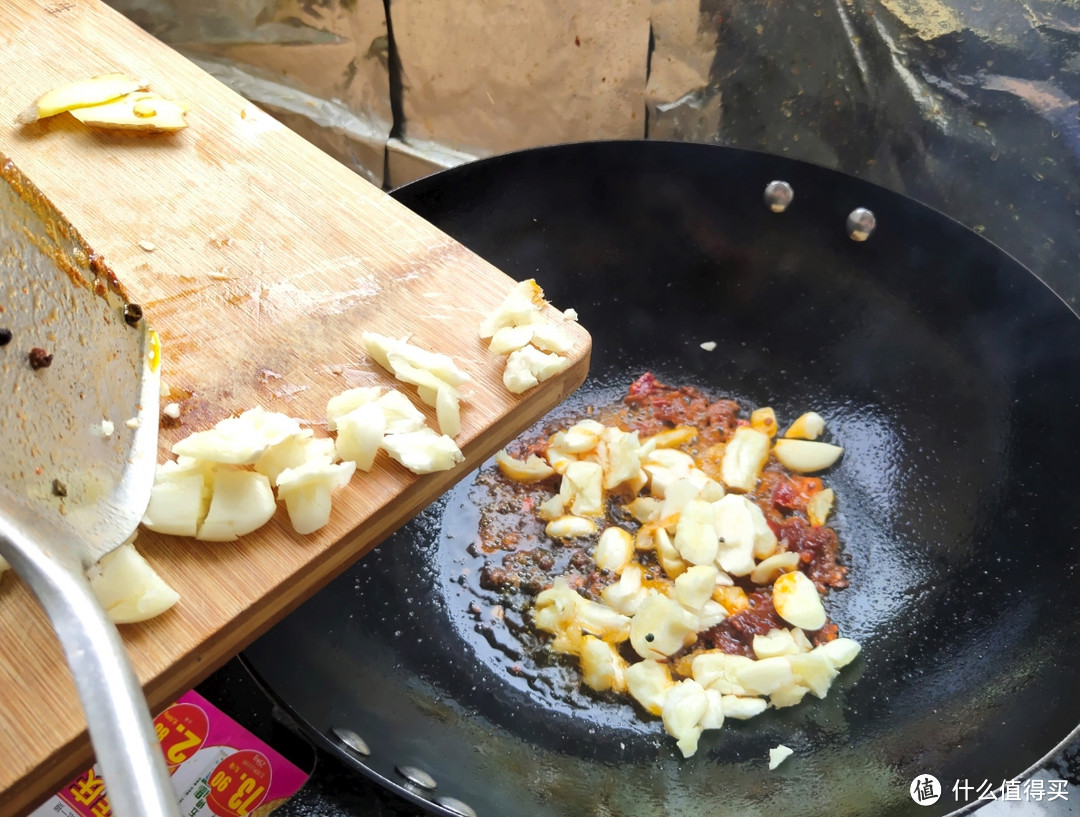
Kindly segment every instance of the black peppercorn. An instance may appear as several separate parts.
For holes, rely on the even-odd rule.
[[[133,303],[127,303],[124,308],[124,318],[126,323],[130,326],[136,326],[143,316],[143,311],[140,305]]]
[[[48,353],[43,349],[39,347],[33,347],[29,353],[29,362],[32,369],[37,370],[50,366],[53,359],[53,355]]]

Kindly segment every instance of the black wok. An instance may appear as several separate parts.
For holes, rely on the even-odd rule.
[[[617,398],[641,372],[774,408],[781,419],[815,408],[847,452],[829,477],[838,497],[837,525],[850,567],[851,587],[830,596],[830,616],[864,648],[827,697],[705,734],[697,756],[683,761],[658,721],[630,717],[627,705],[595,701],[568,687],[560,667],[537,667],[517,653],[513,617],[493,618],[494,597],[475,586],[479,560],[466,553],[477,526],[470,477],[252,646],[245,655],[256,674],[322,744],[436,812],[438,797],[464,801],[479,815],[886,815],[943,813],[966,806],[962,784],[997,786],[1026,772],[1070,737],[1080,719],[1080,505],[1075,500],[1074,457],[1080,450],[1080,321],[1050,290],[993,245],[935,211],[854,178],[782,158],[711,146],[658,143],[599,143],[539,149],[477,162],[414,183],[395,193],[403,202],[518,279],[535,275],[557,307],[575,307],[594,338],[593,373],[562,413],[592,401]],[[845,218],[860,205],[876,213],[878,229],[862,244],[847,237]],[[936,775],[946,791],[934,807],[916,806],[908,791],[914,777]],[[775,178],[793,185],[795,202],[781,215],[764,206],[762,191]],[[372,753],[365,759],[343,745],[332,730],[345,727],[364,737]],[[768,749],[783,742],[796,752],[778,771],[767,771]],[[427,771],[438,788],[405,784],[403,766]]]

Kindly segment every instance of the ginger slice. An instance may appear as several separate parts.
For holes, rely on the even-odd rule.
[[[69,110],[106,103],[147,87],[147,82],[123,73],[110,73],[75,82],[54,89],[41,96],[18,116],[16,120],[17,124],[28,124]]]
[[[187,127],[185,116],[186,109],[179,103],[149,92],[135,92],[102,104],[71,109],[70,113],[86,125],[94,127],[157,132],[175,132]]]

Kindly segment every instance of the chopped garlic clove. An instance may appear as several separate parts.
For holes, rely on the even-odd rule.
[[[139,622],[159,615],[175,605],[180,598],[179,594],[164,581],[131,543],[126,543],[103,557],[87,572],[90,586],[102,607],[112,620],[117,624]]]
[[[745,720],[755,717],[765,711],[768,705],[764,699],[756,697],[748,697],[733,695],[723,695],[722,702],[725,717],[736,719]]]
[[[563,474],[560,491],[572,514],[580,516],[600,517],[604,515],[603,488],[603,473],[600,464],[587,461],[576,461],[569,464]]]
[[[744,576],[750,574],[756,566],[753,555],[756,532],[751,502],[741,495],[730,494],[713,504],[715,530],[719,538],[716,560],[719,567],[733,576]]]
[[[780,575],[773,584],[773,602],[778,615],[792,625],[810,631],[816,631],[826,623],[826,615],[820,595],[812,580],[801,571],[795,571]]]
[[[684,508],[690,501],[699,499],[699,487],[689,477],[675,479],[665,486],[663,503],[661,506],[659,515],[661,519],[672,518],[679,519]]]
[[[626,432],[614,427],[608,427],[603,430],[598,446],[598,451],[602,451],[601,462],[604,472],[603,488],[610,491],[624,483],[632,483],[637,480],[641,471],[640,445],[637,432]]]
[[[674,448],[658,448],[643,455],[643,463],[646,467],[654,465],[669,469],[679,477],[685,477],[695,465],[693,457],[686,453]]]
[[[387,434],[383,441],[383,447],[392,458],[414,473],[422,475],[447,470],[464,461],[464,456],[450,436],[440,435],[426,427],[422,430],[404,433]]]
[[[600,536],[594,554],[594,560],[598,569],[607,570],[617,574],[621,573],[630,562],[634,552],[634,540],[632,535],[624,529],[613,526],[605,529]]]
[[[484,339],[492,337],[499,328],[532,324],[545,302],[543,291],[534,279],[528,279],[518,283],[499,306],[488,315],[480,325],[479,336]]]
[[[741,587],[735,586],[718,586],[713,595],[714,599],[723,605],[730,615],[734,615],[748,608],[749,604],[747,594]]]
[[[824,432],[825,421],[817,412],[807,412],[796,419],[784,434],[784,438],[815,440]]]
[[[527,345],[532,341],[534,328],[530,323],[516,326],[504,326],[495,331],[489,343],[489,349],[496,354],[509,354]]]
[[[626,690],[625,672],[628,664],[619,654],[615,646],[591,635],[585,635],[582,640],[580,651],[580,661],[584,684],[597,691],[613,690],[621,693]]]
[[[680,514],[673,543],[681,558],[692,565],[710,565],[717,557],[719,542],[715,522],[714,508],[712,504],[701,500],[691,500],[684,505]],[[715,569],[714,567],[712,585],[715,586]]]
[[[704,688],[693,679],[683,679],[668,690],[662,705],[661,714],[664,726],[669,735],[675,737],[683,757],[689,757],[696,753],[700,736],[703,730],[701,723],[709,707],[709,700]]]
[[[798,654],[800,650],[794,639],[790,630],[784,629],[774,629],[766,634],[756,634],[753,639],[752,646],[755,656],[759,659],[772,658],[785,655]]]
[[[749,427],[739,427],[735,432],[732,438],[725,447],[721,464],[721,479],[728,488],[745,492],[753,490],[761,470],[768,458],[770,442],[770,437]]]
[[[382,409],[386,423],[385,434],[401,434],[429,430],[426,423],[426,419],[422,412],[417,409],[405,394],[396,390],[391,390],[379,397],[376,402]]]
[[[372,332],[363,332],[362,341],[365,348],[378,363],[397,377],[403,379],[394,363],[405,364],[402,368],[413,374],[418,370],[427,372],[443,383],[456,388],[471,380],[470,376],[454,362],[452,358],[446,354],[429,351],[403,340],[398,340]],[[415,385],[429,385],[427,382]]]
[[[233,465],[253,465],[267,449],[301,432],[299,422],[284,414],[269,412],[257,407],[244,412],[240,416],[223,419],[209,430],[194,433],[173,445],[172,451],[179,456],[186,456],[207,461]]]
[[[142,524],[149,529],[159,533],[172,535],[194,537],[201,522],[208,510],[210,493],[205,474],[200,471],[186,469],[182,470],[175,466],[167,469],[164,464],[157,467],[148,505],[142,519]]]
[[[648,595],[648,591],[642,586],[643,569],[638,563],[630,563],[623,571],[618,582],[606,586],[601,592],[601,600],[609,607],[624,615],[633,616],[638,610]]]
[[[643,456],[658,449],[673,449],[690,442],[697,438],[699,432],[692,426],[677,426],[677,427],[661,431],[649,437],[642,441]]]
[[[534,602],[533,624],[548,633],[555,633],[569,625],[576,618],[578,605],[583,600],[569,585],[565,577],[560,576],[556,578],[552,586],[538,594]]]
[[[652,533],[658,562],[669,577],[675,579],[685,571],[687,567],[667,532],[663,527],[659,527]],[[639,545],[637,549],[642,549]]]
[[[417,386],[417,395],[421,401],[425,404],[433,407],[437,405],[439,389],[426,386]],[[446,387],[444,383],[442,387]]]
[[[311,429],[305,431],[267,449],[260,457],[254,466],[255,471],[266,475],[270,480],[272,486],[276,487],[277,479],[281,472],[288,468],[293,468],[309,462],[332,463],[335,457],[335,440],[328,438],[315,438]]]
[[[834,668],[840,669],[846,666],[854,660],[861,650],[860,645],[852,639],[841,637],[824,643],[815,649],[826,656]]]
[[[674,581],[674,595],[676,600],[685,607],[693,611],[701,611],[707,601],[711,600],[713,591],[715,590],[718,573],[717,569],[711,564],[703,564],[690,567]]]
[[[337,428],[337,420],[360,406],[377,400],[382,394],[382,387],[362,387],[347,390],[329,399],[327,406],[327,429],[334,432]]]
[[[548,536],[558,539],[575,538],[593,535],[597,530],[597,525],[592,519],[566,514],[549,521],[544,530]]]
[[[452,438],[457,436],[461,431],[460,410],[460,400],[458,392],[450,387],[443,387],[437,390],[435,402],[436,413],[440,432]]]
[[[368,402],[337,418],[337,437],[335,443],[335,449],[338,459],[354,462],[356,468],[365,472],[369,471],[373,466],[375,458],[384,441],[386,425],[386,418],[382,406],[377,402]]]
[[[753,555],[755,559],[760,560],[766,559],[775,553],[778,545],[778,540],[766,520],[762,510],[755,502],[747,502],[750,512],[754,527],[753,548]]]
[[[792,667],[786,656],[778,656],[751,661],[736,671],[736,678],[739,684],[753,695],[768,695],[780,688],[794,682]]]
[[[559,354],[566,354],[573,347],[568,335],[559,327],[546,321],[537,323],[532,327],[533,331],[531,341],[532,345],[543,351]]]
[[[790,662],[795,679],[799,684],[807,687],[813,694],[819,698],[825,697],[833,681],[838,674],[838,670],[834,667],[828,655],[819,648],[807,653],[785,656],[786,660]]]
[[[558,432],[550,438],[545,455],[550,465],[556,473],[562,474],[570,463],[578,458],[572,454],[564,450],[561,446],[565,435],[564,432]]]
[[[796,645],[799,652],[810,652],[815,648],[813,643],[808,638],[803,630],[799,628],[794,628],[789,630]]]
[[[585,632],[608,642],[615,644],[625,641],[629,638],[632,619],[603,604],[582,598],[577,606],[575,623]]]
[[[639,496],[623,507],[637,521],[644,524],[655,520],[659,518],[661,504],[660,500],[653,497]]]
[[[799,553],[791,551],[786,551],[773,554],[757,564],[750,574],[751,581],[758,585],[766,585],[772,583],[783,572],[790,572],[798,568],[800,561]]]
[[[565,514],[565,503],[563,497],[556,493],[554,496],[542,503],[537,508],[537,513],[540,519],[546,522],[551,522]]]
[[[232,541],[257,529],[270,520],[276,509],[274,494],[267,476],[251,471],[234,468],[220,468],[215,473],[209,508],[196,533],[196,538],[205,541]]]
[[[701,719],[700,723],[705,730],[722,728],[724,720],[723,705],[723,699],[721,693],[711,689],[705,689],[708,705],[705,713]]]
[[[329,523],[332,507],[332,493],[329,486],[320,484],[307,484],[283,492],[279,491],[279,497],[284,501],[291,525],[297,534],[306,535],[314,532]]]
[[[574,454],[586,453],[592,451],[597,445],[605,432],[605,427],[597,421],[586,419],[576,423],[564,431],[561,439],[560,446],[564,451]]]
[[[778,428],[774,410],[770,407],[765,407],[752,411],[750,419],[750,427],[770,437],[776,436]]]
[[[638,609],[630,622],[630,644],[642,658],[659,658],[668,656],[691,643],[696,636],[698,622],[696,617],[671,598],[652,591]]]
[[[503,383],[512,393],[520,394],[566,369],[570,364],[570,359],[551,353],[546,353],[530,345],[516,350],[509,355],[504,372]]]
[[[421,400],[429,405],[434,405],[437,393],[444,388],[453,389],[454,387],[441,379],[429,370],[413,365],[407,358],[395,352],[390,352],[387,357],[391,372],[397,380],[416,386]]]
[[[647,659],[630,665],[624,673],[628,693],[648,712],[654,715],[661,715],[664,701],[669,690],[675,685],[667,665],[654,660]]]
[[[697,612],[699,621],[697,629],[700,632],[710,629],[725,620],[728,616],[725,607],[714,600],[708,599]]]
[[[496,453],[495,460],[501,472],[509,478],[521,483],[531,483],[545,479],[555,474],[555,470],[535,454],[529,456],[524,462],[510,456],[505,448]]]
[[[773,692],[769,697],[769,705],[776,709],[785,708],[799,704],[810,690],[809,688],[793,682],[792,684],[782,687]]]
[[[691,670],[693,678],[703,686],[715,690],[724,695],[734,695],[745,696],[749,694],[738,681],[737,674],[740,669],[753,663],[753,660],[745,656],[729,654],[716,650],[698,654],[693,660]]]
[[[806,510],[808,519],[811,525],[815,527],[820,527],[825,524],[833,506],[835,496],[833,490],[828,487],[812,495],[807,504]]]
[[[349,461],[336,464],[309,463],[283,471],[278,478],[278,498],[284,501],[294,530],[299,534],[306,535],[328,524],[331,510],[332,494],[346,485],[356,470],[356,463]]]
[[[806,440],[782,438],[776,441],[773,452],[779,462],[790,470],[799,473],[810,473],[827,469],[837,461],[843,452],[842,447],[826,443]]]
[[[782,744],[769,750],[769,770],[774,770],[785,760],[793,754],[793,750]]]

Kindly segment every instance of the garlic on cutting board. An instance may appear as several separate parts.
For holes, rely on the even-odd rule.
[[[572,347],[572,342],[562,328],[546,319],[541,311],[547,305],[543,291],[534,279],[528,279],[517,284],[498,307],[486,316],[479,329],[480,338],[489,340],[489,349],[494,353],[507,356],[503,377],[504,386],[513,393],[521,394],[569,367],[570,360],[564,356]],[[576,313],[569,315],[569,310],[562,316],[567,320],[576,319]]]
[[[169,609],[179,601],[180,595],[164,581],[136,549],[132,543],[128,542],[101,558],[87,573],[91,588],[104,610],[115,623],[134,623],[154,617]]]

